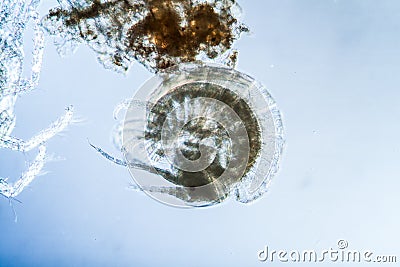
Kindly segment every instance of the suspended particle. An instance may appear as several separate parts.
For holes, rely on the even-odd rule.
[[[261,196],[267,189],[271,179],[277,170],[283,143],[282,125],[279,111],[266,89],[249,76],[229,68],[201,63],[187,63],[168,69],[146,82],[134,96],[125,116],[123,131],[122,150],[126,163],[137,185],[150,196],[164,203],[176,206],[189,207],[207,206],[222,202],[230,196],[235,196],[238,201],[249,202]],[[138,103],[148,103],[139,106]]]
[[[211,60],[219,62],[228,59],[236,60],[236,52],[230,55],[233,42],[240,37],[240,33],[248,31],[247,27],[237,20],[240,14],[240,8],[234,0],[135,0],[104,0],[85,1],[81,0],[50,10],[47,16],[43,19],[42,24],[50,34],[58,37],[57,44],[59,52],[63,54],[76,49],[77,45],[83,42],[87,44],[97,53],[99,61],[107,68],[123,73],[127,71],[133,60],[137,60],[152,72],[156,72],[184,62],[191,62],[197,60]]]

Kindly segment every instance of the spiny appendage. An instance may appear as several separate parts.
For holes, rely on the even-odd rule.
[[[18,196],[34,179],[36,177],[41,173],[43,168],[46,161],[46,148],[43,144],[39,146],[39,151],[34,161],[30,164],[28,168],[14,184],[8,183],[6,179],[0,179],[0,194],[8,198],[14,198]]]
[[[165,173],[165,175],[171,175],[171,173],[165,170],[160,169],[147,164],[138,160],[132,161],[133,162],[128,162],[126,161],[113,156],[106,152],[102,149],[100,147],[96,146],[89,141],[89,145],[97,151],[102,156],[106,159],[118,165],[125,167],[130,167],[146,171],[151,173],[158,174],[161,172]]]
[[[66,109],[65,114],[55,121],[47,128],[41,131],[36,135],[27,141],[20,139],[16,137],[8,136],[4,136],[0,137],[0,147],[5,148],[16,151],[26,152],[31,150],[37,147],[41,144],[47,141],[57,134],[64,130],[68,126],[72,120],[73,114],[73,110],[72,105]]]
[[[7,179],[0,178],[0,193],[6,197],[13,198],[20,194],[34,179],[34,178],[40,174],[46,161],[45,157],[46,153],[46,148],[44,144],[48,140],[65,129],[70,123],[72,119],[73,111],[72,107],[68,107],[64,115],[50,125],[47,129],[43,130],[29,141],[25,141],[17,138],[5,135],[0,137],[0,147],[22,152],[26,152],[38,147],[39,151],[34,161],[29,165],[28,170],[26,170],[14,184],[7,183]]]
[[[116,164],[121,166],[125,167],[129,164],[127,162],[123,160],[110,155],[110,154],[106,152],[102,149],[99,147],[94,145],[89,141],[88,141],[90,146],[96,150],[102,156],[108,160]]]

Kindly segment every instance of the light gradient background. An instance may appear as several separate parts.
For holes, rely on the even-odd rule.
[[[337,248],[336,243],[339,239],[347,239],[350,249],[370,250],[378,254],[400,256],[400,217],[399,212],[400,160],[400,0],[303,0],[243,1],[244,20],[252,30],[251,36],[243,36],[236,46],[240,49],[238,69],[253,76],[266,86],[275,99],[283,115],[286,141],[281,167],[268,192],[261,200],[247,206],[233,201],[209,208],[187,210],[165,206],[142,194],[127,189],[131,179],[127,169],[114,165],[98,155],[88,144],[87,139],[118,156],[110,141],[110,132],[115,123],[112,113],[116,103],[131,96],[152,74],[136,63],[126,77],[104,69],[96,60],[94,53],[84,44],[69,58],[59,58],[52,41],[48,37],[39,89],[19,99],[16,107],[17,125],[14,135],[27,139],[46,126],[63,112],[65,106],[73,104],[81,123],[74,124],[61,136],[57,136],[48,143],[49,154],[66,159],[45,165],[47,174],[37,178],[18,198],[22,203],[13,202],[19,219],[16,224],[7,199],[0,197],[0,266],[269,266],[285,266],[291,263],[262,263],[257,260],[257,252],[267,245],[272,249],[299,250]],[[15,177],[25,168],[24,159],[34,157],[33,153],[23,155],[0,150],[0,175]],[[55,5],[55,0],[42,3],[42,12]],[[317,266],[335,266],[326,262]],[[297,262],[294,266],[309,266]]]

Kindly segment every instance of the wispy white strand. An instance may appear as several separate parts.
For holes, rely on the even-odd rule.
[[[0,178],[0,194],[10,199],[15,198],[41,173],[46,161],[46,149],[45,142],[65,129],[73,121],[73,110],[72,106],[67,107],[64,114],[45,129],[41,131],[30,139],[26,141],[12,135],[15,125],[16,118],[14,112],[14,107],[17,99],[22,93],[33,90],[38,86],[42,63],[44,47],[44,33],[40,23],[40,19],[37,10],[41,0],[3,0],[0,4],[0,117],[0,148],[9,149],[14,151],[25,152],[38,148],[38,152],[33,162],[29,164],[28,169],[21,174],[18,180],[13,183],[9,183],[6,178]],[[24,32],[29,21],[33,21],[33,28],[34,36],[33,40],[32,61],[30,65],[30,73],[27,78],[23,77],[24,55]]]

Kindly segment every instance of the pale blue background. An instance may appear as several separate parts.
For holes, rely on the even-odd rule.
[[[127,170],[107,162],[88,146],[87,139],[116,154],[110,140],[110,132],[114,124],[112,112],[118,102],[130,96],[151,74],[139,64],[134,65],[126,78],[104,69],[96,60],[93,52],[83,44],[73,56],[60,58],[48,37],[41,80],[38,90],[19,99],[17,106],[17,127],[14,135],[27,139],[61,114],[65,106],[74,104],[79,122],[48,143],[49,153],[67,160],[49,163],[45,168],[49,173],[36,179],[18,198],[24,204],[14,203],[19,218],[16,224],[7,200],[0,197],[0,266],[256,266],[282,266],[290,264],[262,263],[257,260],[257,252],[266,245],[273,249],[298,250],[310,249],[319,250],[336,248],[337,239],[346,239],[351,249],[370,250],[379,254],[400,256],[399,206],[400,150],[400,0],[302,0],[241,1],[245,22],[251,27],[252,35],[243,37],[237,44],[240,51],[238,69],[251,75],[267,86],[282,111],[287,141],[280,171],[273,181],[270,191],[260,200],[250,205],[244,205],[231,201],[211,208],[188,210],[165,206],[142,194],[127,189],[131,179]],[[1,150],[0,175],[16,177],[24,167],[24,156]],[[56,3],[48,1],[42,5],[43,12]],[[32,158],[35,154],[31,153],[25,157]]]

